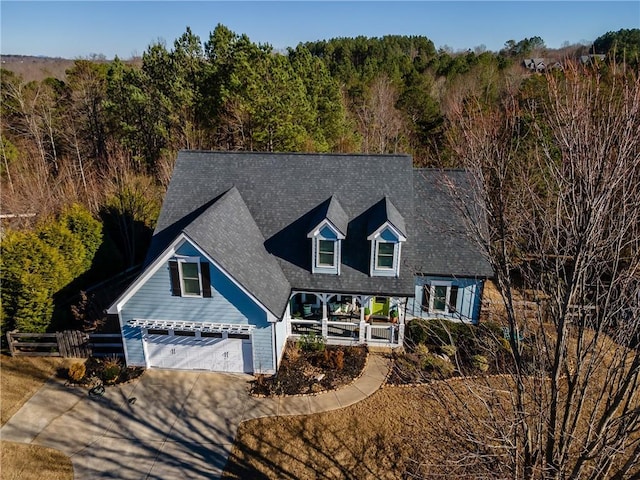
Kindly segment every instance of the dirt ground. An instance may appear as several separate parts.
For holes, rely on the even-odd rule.
[[[287,342],[282,362],[276,375],[268,378],[260,377],[252,384],[252,393],[264,395],[290,395],[316,393],[323,391],[333,390],[350,383],[361,374],[366,362],[367,350],[363,347],[349,347],[327,346],[323,351],[303,351],[296,342]]]
[[[12,357],[5,355],[0,355],[0,410],[1,424],[6,423],[11,417],[58,369],[69,365],[70,361],[54,357]],[[70,459],[60,452],[39,446],[0,441],[0,479],[5,480],[48,480],[73,480],[73,469]]]

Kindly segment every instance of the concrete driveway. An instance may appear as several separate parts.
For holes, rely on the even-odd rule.
[[[104,397],[90,398],[86,389],[64,387],[57,379],[49,382],[0,430],[0,437],[5,440],[39,444],[59,449],[72,458],[76,479],[207,479],[219,477],[227,460],[239,423],[244,419],[247,409],[252,410],[249,416],[253,417],[261,408],[248,394],[248,382],[252,377],[245,375],[149,370],[139,379],[127,385],[107,388]]]
[[[213,479],[220,477],[232,448],[238,425],[244,420],[275,415],[303,415],[339,409],[360,401],[379,389],[389,372],[390,364],[388,358],[378,355],[369,355],[363,374],[351,384],[340,389],[311,396],[271,398],[255,398],[248,395],[251,375],[177,371],[173,370],[147,370],[142,377],[126,385],[107,387],[104,397],[89,397],[85,388],[65,387],[62,381],[52,378],[0,429],[1,440],[39,444],[60,450],[71,458],[76,480],[129,479],[156,479],[160,480]]]

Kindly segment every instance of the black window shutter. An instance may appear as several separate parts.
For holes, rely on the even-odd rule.
[[[450,290],[449,305],[449,309],[452,313],[456,311],[458,292],[459,287],[456,285],[452,285]]]
[[[201,262],[200,267],[201,267],[202,285],[202,291],[203,297],[207,298],[211,298],[212,296],[210,276],[209,262]]]
[[[174,260],[169,261],[169,265],[171,286],[173,296],[181,296],[181,292],[180,279],[178,268],[178,262]]]
[[[422,310],[425,311],[429,311],[430,299],[430,292],[431,286],[428,284],[423,286],[423,295]]]

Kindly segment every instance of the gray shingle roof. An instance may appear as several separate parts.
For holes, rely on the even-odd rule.
[[[376,204],[369,220],[368,231],[368,235],[370,235],[378,229],[386,222],[388,222],[396,228],[405,238],[407,235],[405,219],[396,208],[388,197],[386,197]]]
[[[349,218],[344,210],[335,196],[332,196],[319,207],[309,226],[309,231],[318,226],[325,219],[329,220],[334,227],[344,236],[346,236],[348,226]]]
[[[290,290],[405,296],[413,296],[415,273],[469,276],[489,276],[490,269],[461,231],[436,175],[423,170],[414,172],[410,157],[405,155],[358,155],[180,151],[157,224],[147,261],[154,259],[182,230],[277,316],[285,310]],[[369,227],[381,218],[393,224],[408,240],[403,243],[400,277],[369,277],[370,243],[367,239]],[[311,239],[306,237],[315,220],[317,224],[326,217],[345,234],[340,275],[311,274]]]
[[[414,174],[414,187],[416,207],[416,214],[414,220],[414,234],[417,238],[415,250],[416,256],[416,272],[427,275],[440,275],[466,277],[493,277],[493,272],[489,264],[481,253],[479,247],[469,235],[460,207],[456,202],[464,202],[470,211],[474,211],[472,188],[468,172],[460,170],[415,169]],[[461,194],[454,196],[451,188]]]
[[[233,186],[229,191],[216,200],[184,229],[184,233],[213,258],[219,265],[258,299],[266,307],[279,318],[284,312],[284,307],[289,299],[291,288],[276,259],[265,250],[264,238],[250,213],[237,188]],[[260,265],[260,275],[256,275],[255,265]]]
[[[387,195],[404,219],[413,217],[413,183],[411,157],[404,155],[364,155],[181,151],[178,156],[171,181],[157,223],[147,261],[152,260],[197,216],[207,209],[216,198],[235,185],[265,240],[265,249],[278,259],[279,265],[292,288],[298,290],[380,294],[404,296],[413,294],[413,273],[407,268],[401,269],[399,278],[369,276],[370,244],[366,239],[367,222],[376,203]],[[343,242],[341,275],[311,274],[311,240],[307,238],[308,228],[320,205],[335,196],[348,219],[346,238]],[[406,235],[410,238],[403,246],[403,263],[412,257],[410,224]],[[257,263],[251,267],[254,275],[260,275],[261,265]]]

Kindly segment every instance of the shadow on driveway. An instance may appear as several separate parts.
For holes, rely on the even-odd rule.
[[[76,479],[207,479],[219,477],[224,469],[237,429],[247,410],[257,406],[248,394],[248,383],[251,377],[246,375],[150,370],[128,385],[108,387],[103,397],[91,398],[85,389],[66,387],[57,379],[49,380],[0,431],[3,440],[34,443],[58,449],[71,457]]]

